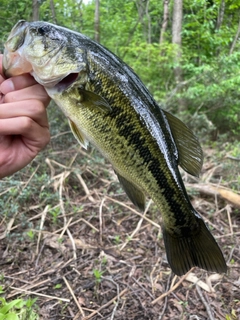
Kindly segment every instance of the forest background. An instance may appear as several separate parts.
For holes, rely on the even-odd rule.
[[[154,205],[149,206],[148,218],[140,217],[123,192],[111,167],[92,146],[87,152],[81,149],[69,130],[67,120],[52,102],[48,109],[52,140],[48,147],[25,169],[0,181],[0,249],[1,263],[0,284],[6,292],[5,297],[11,300],[21,292],[37,296],[40,319],[86,319],[100,319],[104,318],[131,320],[180,319],[237,320],[240,315],[239,277],[240,257],[239,229],[240,151],[240,0],[94,0],[0,0],[0,52],[4,51],[4,42],[13,26],[19,19],[31,20],[42,20],[58,24],[80,32],[99,42],[124,60],[140,77],[161,107],[169,111],[189,125],[201,142],[205,158],[200,180],[183,173],[183,179],[194,207],[204,216],[222,249],[230,270],[224,277],[210,278],[205,271],[195,270],[194,277],[177,282],[167,263],[160,230],[161,216]],[[189,285],[197,277],[205,282],[203,286]],[[212,287],[211,281],[218,281]],[[163,294],[158,302],[154,301]]]

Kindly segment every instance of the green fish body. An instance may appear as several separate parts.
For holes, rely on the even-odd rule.
[[[150,196],[158,207],[163,217],[162,229],[168,261],[173,271],[178,275],[185,274],[192,266],[197,266],[207,270],[221,273],[227,270],[226,264],[220,249],[201,217],[192,206],[185,189],[179,170],[178,165],[191,174],[198,175],[202,165],[202,150],[196,138],[189,129],[178,119],[160,108],[139,78],[127,65],[107,49],[83,35],[61,27],[44,22],[30,22],[20,21],[13,29],[5,45],[3,67],[7,76],[13,76],[23,73],[30,72],[40,84],[44,86],[50,96],[62,110],[68,119],[72,132],[82,146],[86,148],[90,141],[111,163],[124,189],[131,200],[139,209],[144,210],[146,194]]]

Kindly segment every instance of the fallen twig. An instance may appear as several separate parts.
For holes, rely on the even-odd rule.
[[[63,275],[63,279],[65,283],[73,298],[82,316],[85,317],[85,314],[78,301],[70,285],[65,277]]]
[[[64,224],[66,227],[67,223],[67,217],[66,219],[64,204],[62,195],[63,187],[63,183],[66,177],[67,175],[68,177],[69,172],[63,172],[63,174],[61,176],[59,188],[59,197],[60,205],[64,220]],[[73,251],[73,256],[75,260],[77,259],[76,248],[74,241],[74,240],[70,231],[68,228],[66,228],[67,232],[68,235],[72,245]]]
[[[109,301],[104,305],[99,308],[86,317],[85,316],[83,320],[87,320],[92,318],[93,316],[97,314],[103,309],[107,307],[112,304],[115,300],[119,300],[119,298],[125,294],[128,290],[127,288],[125,289],[112,299]],[[79,315],[76,315],[74,319],[72,320],[77,320]]]
[[[128,237],[126,242],[121,246],[120,251],[122,251],[128,243],[134,236],[139,230],[141,227],[143,220],[144,219],[146,214],[149,209],[150,206],[152,202],[152,200],[150,200],[143,214],[143,215],[139,221],[136,228],[132,233],[130,236],[131,237]]]
[[[160,296],[151,302],[152,305],[153,303],[153,305],[160,301],[162,299],[166,296],[167,296],[177,288],[187,277],[194,269],[193,267],[192,269],[191,269],[183,276],[182,276],[178,282],[166,292],[164,293]]]
[[[105,197],[104,197],[101,202],[101,203],[99,207],[99,242],[101,246],[103,245],[103,241],[102,237],[103,231],[103,223],[102,210],[105,199]]]
[[[151,224],[158,228],[161,228],[159,224],[156,223],[150,219],[146,217],[142,214],[136,210],[127,205],[122,202],[117,200],[110,197],[105,196],[107,197],[106,198],[124,207],[143,218],[143,219],[147,221]]]
[[[191,184],[187,183],[189,184],[184,184],[188,187],[192,189],[194,189],[202,193],[209,195],[216,196],[214,197],[218,196],[230,202],[234,205],[238,207],[240,207],[240,195],[236,193],[229,189],[218,186],[215,186],[211,184]]]
[[[159,316],[158,320],[161,320],[165,313],[165,311],[167,306],[168,296],[165,296],[165,300],[163,308],[161,314]],[[169,290],[171,276],[171,272],[168,278],[166,289]]]
[[[43,228],[46,217],[46,215],[48,211],[49,205],[47,205],[43,211],[41,215],[41,219],[40,226],[39,230],[37,243],[36,250],[36,255],[38,255],[39,251],[39,246],[41,238]]]
[[[214,320],[215,319],[212,314],[211,309],[209,305],[205,299],[203,295],[199,286],[197,284],[196,287],[198,294],[206,309],[208,315],[208,319],[210,320]]]
[[[32,291],[29,291],[21,288],[11,287],[10,287],[11,289],[26,293],[27,294],[31,295],[35,295],[43,297],[50,299],[53,299],[62,301],[67,302],[69,303],[70,301],[69,299],[63,298],[58,297],[54,296],[47,295]]]
[[[76,173],[75,173],[81,184],[87,196],[90,201],[90,202],[95,203],[96,203],[95,199],[92,197],[90,192],[85,182],[80,174]]]

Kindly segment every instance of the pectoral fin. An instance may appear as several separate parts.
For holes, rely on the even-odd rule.
[[[199,176],[202,167],[203,159],[203,153],[199,142],[195,136],[192,132],[184,123],[174,116],[164,110],[164,113],[169,123],[173,137],[177,147],[179,159],[178,160],[179,165],[187,172],[195,176]]]
[[[83,148],[87,149],[88,145],[88,142],[84,136],[74,122],[70,119],[68,119],[69,125],[74,136]]]
[[[116,172],[117,175],[119,180],[124,190],[133,204],[137,206],[141,211],[144,211],[145,207],[145,196],[141,190],[134,184],[123,177],[118,173]]]
[[[105,112],[107,112],[111,111],[111,107],[105,99],[99,95],[91,91],[87,91],[87,90],[79,88],[78,91],[81,97],[80,103],[84,106],[90,108],[96,108],[100,111]]]

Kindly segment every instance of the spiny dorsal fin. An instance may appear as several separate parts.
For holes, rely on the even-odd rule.
[[[86,140],[84,136],[73,121],[70,119],[68,119],[69,125],[74,136],[83,148],[87,149],[88,145],[88,141]]]
[[[198,140],[189,128],[181,121],[177,118],[171,114],[164,110],[163,111],[169,123],[173,137],[177,147],[178,151],[178,157],[179,155],[178,163],[185,171],[195,176],[199,176],[202,167],[203,159],[203,154],[202,149]]]
[[[123,177],[117,172],[115,171],[122,186],[124,190],[133,204],[137,206],[141,211],[144,211],[145,207],[145,196],[141,190],[134,184]]]

